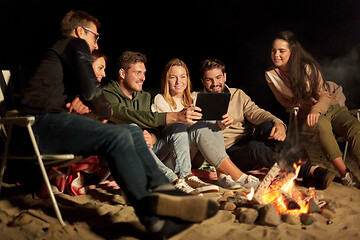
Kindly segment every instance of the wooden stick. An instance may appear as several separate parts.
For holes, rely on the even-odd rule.
[[[265,177],[256,190],[254,197],[258,202],[262,204],[262,197],[264,192],[267,187],[269,187],[272,182],[279,173],[280,172],[280,168],[276,162],[271,169],[269,171]]]

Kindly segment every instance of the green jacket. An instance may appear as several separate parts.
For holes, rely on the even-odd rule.
[[[126,124],[135,123],[140,127],[144,129],[154,128],[166,125],[166,113],[157,113],[151,111],[151,95],[147,92],[143,91],[139,92],[134,92],[134,96],[133,99],[128,98],[123,92],[120,88],[119,83],[113,80],[109,83],[103,87],[105,97],[110,103],[113,110],[113,116],[109,120],[109,122],[117,124]]]

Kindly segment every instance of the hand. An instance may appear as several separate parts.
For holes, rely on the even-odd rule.
[[[178,114],[178,122],[194,124],[199,120],[202,118],[201,110],[202,109],[196,106],[192,106],[190,107],[185,108],[176,114]]]
[[[228,113],[222,116],[223,120],[219,121],[217,121],[218,124],[221,129],[224,129],[229,126],[232,125],[234,120],[233,119],[232,115],[231,115]]]
[[[286,137],[286,132],[284,124],[278,123],[274,125],[270,133],[270,135],[268,139],[273,139],[279,141],[284,141]]]
[[[143,130],[143,133],[145,141],[149,148],[152,149],[153,147],[153,143],[154,145],[152,136],[148,131],[144,130]]]
[[[318,102],[315,98],[311,97],[310,99],[313,104],[319,103]]]
[[[73,113],[82,114],[89,113],[90,111],[90,109],[84,104],[83,103],[79,98],[80,97],[76,97],[71,103],[67,103],[66,106],[69,110],[69,113]]]
[[[321,113],[309,113],[307,116],[307,124],[309,127],[313,127],[317,124],[320,114]]]

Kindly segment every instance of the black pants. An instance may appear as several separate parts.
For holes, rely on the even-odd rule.
[[[250,136],[246,139],[237,142],[226,150],[230,158],[238,168],[244,172],[251,170],[259,169],[264,167],[271,168],[276,163],[277,163],[286,170],[292,170],[293,163],[299,164],[300,161],[302,165],[299,176],[308,175],[312,164],[309,163],[309,160],[304,150],[297,148],[292,144],[290,140],[286,140],[282,142],[271,139],[268,139],[272,128],[275,125],[269,121],[265,121],[256,127],[253,135]]]

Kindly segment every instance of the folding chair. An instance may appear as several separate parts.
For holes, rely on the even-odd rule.
[[[61,225],[64,226],[66,225],[63,219],[53,192],[50,183],[44,164],[54,166],[69,166],[73,163],[80,161],[82,157],[76,157],[72,154],[54,155],[41,155],[32,129],[32,125],[35,120],[35,116],[27,116],[23,117],[17,116],[16,111],[10,111],[11,115],[12,116],[8,116],[10,112],[7,112],[6,116],[0,117],[0,126],[1,132],[5,140],[4,149],[1,166],[0,173],[0,192],[1,190],[1,186],[6,167],[7,159],[17,159],[37,161],[41,171],[48,191],[57,217]],[[9,149],[12,131],[14,125],[26,128],[30,138],[36,156],[17,156],[9,155]],[[3,111],[5,109],[6,89],[8,85],[10,77],[10,70],[2,70],[0,76],[0,84],[1,88],[0,101],[0,105]]]
[[[299,107],[294,107],[290,109],[286,109],[286,113],[287,111],[290,115],[289,117],[288,132],[289,138],[292,139],[296,146],[300,145],[299,144],[299,138],[298,121],[297,116],[299,111]]]

